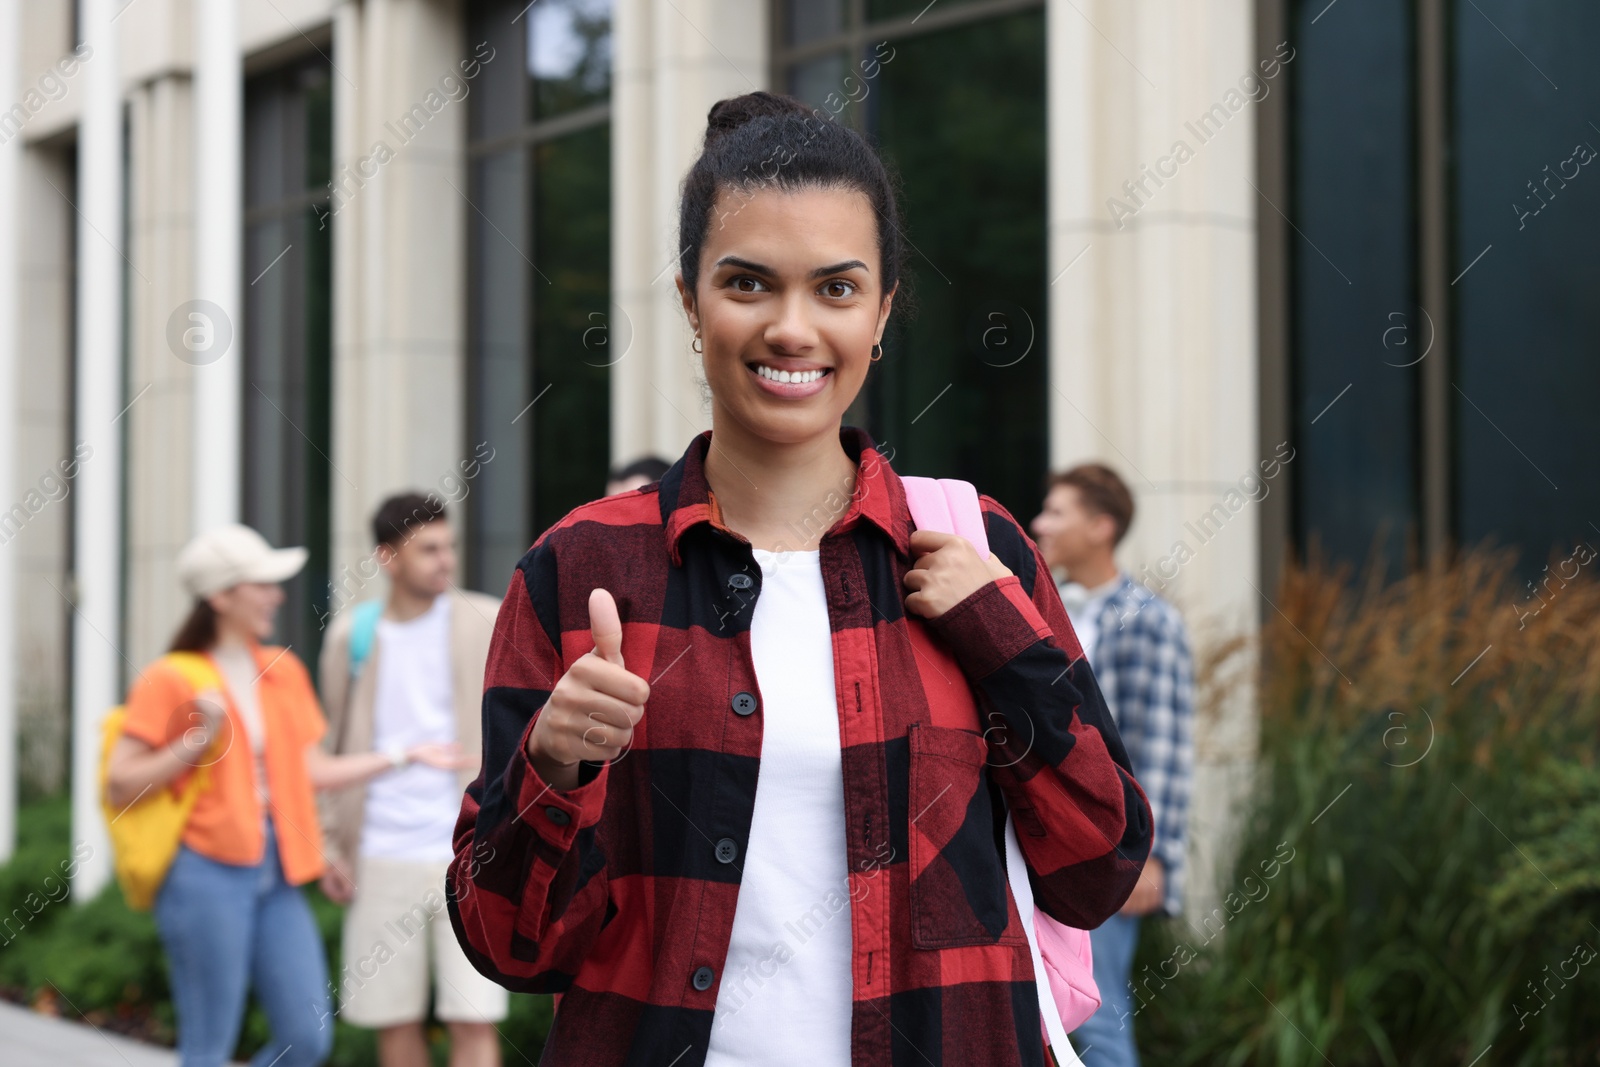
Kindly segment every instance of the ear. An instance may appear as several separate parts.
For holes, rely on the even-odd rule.
[[[1108,514],[1102,512],[1091,514],[1090,521],[1107,545],[1114,548],[1114,541],[1116,530],[1115,520]]]
[[[680,270],[675,276],[675,283],[679,292],[682,305],[691,328],[698,334],[700,327],[694,294],[687,286]]]
[[[897,293],[900,284],[898,279],[894,287],[882,299],[875,337],[875,343],[881,343],[888,319],[890,315],[894,298]]]
[[[380,544],[375,549],[374,556],[381,568],[388,572],[392,573],[398,564],[398,552],[392,545]]]

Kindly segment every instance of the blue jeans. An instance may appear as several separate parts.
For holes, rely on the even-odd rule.
[[[284,881],[275,838],[269,822],[263,861],[254,867],[219,863],[182,846],[157,897],[153,911],[168,960],[182,1067],[218,1067],[228,1062],[238,1042],[248,990],[253,989],[268,1019],[272,1037],[251,1062],[256,1067],[317,1067],[331,1052],[334,1025],[323,944],[302,892]]]
[[[1140,1062],[1133,1034],[1133,1007],[1129,981],[1139,931],[1140,917],[1117,914],[1090,932],[1094,977],[1102,999],[1101,1007],[1071,1034],[1074,1045],[1086,1067],[1138,1067]]]

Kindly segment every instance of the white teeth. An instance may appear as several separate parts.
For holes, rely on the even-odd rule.
[[[789,383],[802,384],[812,382],[822,377],[825,372],[821,369],[802,372],[792,372],[770,368],[764,365],[756,365],[756,372],[763,377],[781,383]]]

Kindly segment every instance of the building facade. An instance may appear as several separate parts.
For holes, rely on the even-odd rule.
[[[608,466],[651,452],[672,460],[710,419],[674,284],[677,194],[715,100],[760,88],[789,92],[876,139],[901,179],[916,313],[897,322],[850,421],[867,427],[905,473],[967,477],[1028,521],[1048,470],[1099,459],[1123,473],[1140,508],[1118,561],[1185,611],[1201,654],[1258,625],[1285,559],[1309,548],[1402,571],[1407,555],[1495,536],[1522,549],[1531,581],[1550,550],[1594,533],[1582,509],[1600,480],[1570,436],[1596,386],[1593,237],[1600,201],[1584,172],[1600,134],[1583,116],[1600,78],[1582,56],[1600,18],[1576,2],[1527,9],[1508,0],[1123,2],[1086,0],[3,0],[0,120],[0,312],[0,397],[9,427],[0,645],[10,648],[0,737],[20,739],[0,760],[0,847],[9,847],[19,767],[41,781],[72,777],[79,836],[100,841],[93,778],[98,717],[165,643],[187,607],[173,575],[176,551],[201,526],[234,518],[312,554],[283,612],[280,639],[311,661],[328,615],[377,594],[366,520],[382,496],[407,487],[438,491],[461,521],[467,584],[496,595],[538,531],[601,491]],[[1202,896],[1250,750],[1252,694],[1246,670],[1203,733],[1191,893]],[[103,846],[78,887],[92,892],[110,872]]]

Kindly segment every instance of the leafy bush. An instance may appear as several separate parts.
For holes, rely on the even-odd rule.
[[[1147,923],[1134,974],[1141,1004],[1135,1022],[1148,1059],[1164,1064],[1387,1065],[1434,1063],[1509,1065],[1594,1063],[1600,1051],[1600,1014],[1591,1009],[1600,985],[1600,782],[1594,761],[1600,708],[1600,585],[1589,579],[1547,583],[1538,616],[1519,617],[1530,597],[1515,585],[1510,554],[1482,549],[1385,587],[1370,575],[1356,589],[1317,564],[1287,574],[1261,636],[1259,764],[1222,907],[1211,916]],[[1259,868],[1285,841],[1295,855],[1267,882]]]
[[[130,911],[114,884],[88,904],[76,905],[65,897],[61,873],[69,868],[70,801],[58,796],[25,805],[19,814],[19,847],[11,862],[0,869],[0,995],[54,1014],[84,1018],[100,1027],[170,1046],[176,1038],[165,959],[152,916]],[[513,994],[509,1019],[499,1024],[506,1063],[537,1062],[552,1018],[551,998]],[[376,1067],[375,1034],[336,1020],[335,1041],[329,1067]],[[339,974],[342,909],[313,888],[306,893],[325,943],[330,975]],[[263,1012],[252,1003],[243,1024],[238,1055],[245,1058],[266,1043],[268,1030]],[[446,1063],[447,1032],[441,1024],[430,1026],[435,1064]]]

